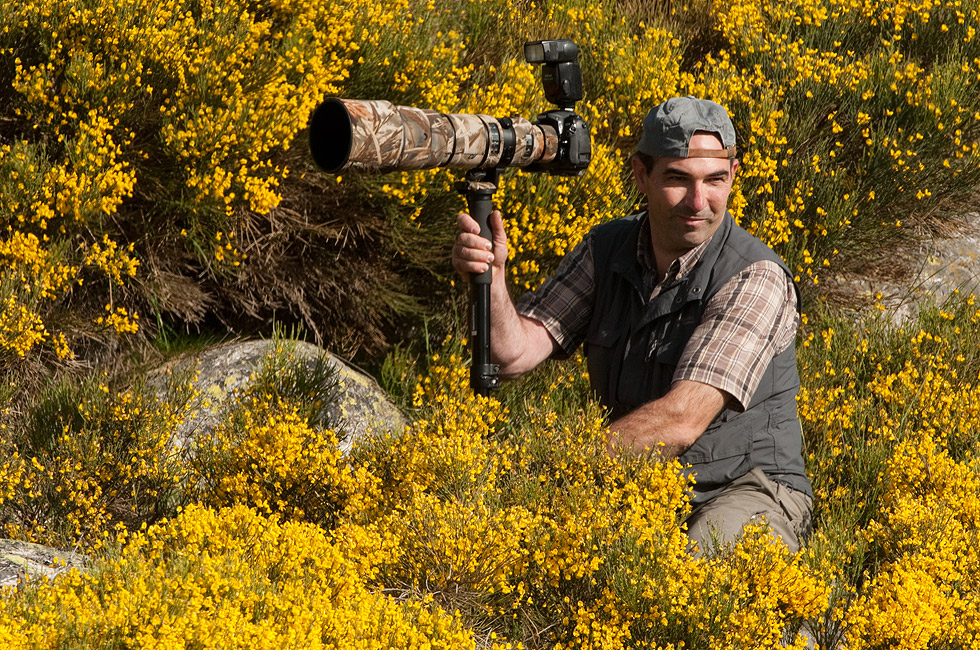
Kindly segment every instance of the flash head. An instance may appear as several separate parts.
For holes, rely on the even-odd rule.
[[[565,39],[557,40],[544,40],[525,43],[524,48],[525,58],[528,63],[535,64],[571,62],[576,60],[578,52],[578,47],[573,41]]]
[[[583,98],[583,88],[580,67],[577,59],[578,47],[573,41],[564,39],[527,42],[524,46],[525,58],[531,64],[541,64],[541,79],[547,100],[564,110],[573,111],[575,103]]]

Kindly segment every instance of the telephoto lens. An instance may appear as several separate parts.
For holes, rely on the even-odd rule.
[[[434,110],[400,106],[381,100],[359,100],[328,98],[313,111],[309,127],[309,143],[314,162],[326,172],[336,173],[348,168],[357,168],[379,172],[447,167],[461,169],[521,167],[552,162],[558,151],[558,133],[551,125],[533,123],[523,118],[495,118],[484,115],[440,113]]]

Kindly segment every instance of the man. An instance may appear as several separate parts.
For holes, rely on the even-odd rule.
[[[695,479],[688,533],[698,553],[738,538],[746,524],[764,522],[794,552],[809,532],[813,492],[804,472],[801,428],[794,401],[799,387],[795,353],[795,335],[798,322],[798,294],[789,269],[773,251],[735,224],[726,207],[737,168],[734,127],[725,109],[712,101],[678,96],[654,108],[643,121],[643,134],[631,162],[635,184],[647,202],[647,210],[595,227],[561,263],[555,275],[515,305],[508,296],[505,279],[507,244],[499,212],[491,214],[492,243],[480,237],[475,220],[460,213],[452,264],[464,278],[493,266],[491,293],[491,354],[503,377],[516,377],[550,357],[565,358],[584,342],[592,386],[610,413],[610,449],[650,450],[668,458],[677,457]]]

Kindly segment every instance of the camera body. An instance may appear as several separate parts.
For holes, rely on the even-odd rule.
[[[591,133],[585,120],[574,111],[575,103],[582,98],[582,81],[575,43],[569,40],[546,40],[525,43],[525,58],[529,63],[542,65],[541,76],[546,98],[558,108],[541,114],[533,122],[521,117],[494,118],[486,115],[446,114],[431,110],[393,105],[388,101],[329,98],[316,107],[309,123],[309,145],[314,162],[326,172],[335,173],[350,168],[376,172],[444,167],[472,170],[514,167],[557,175],[578,175],[591,163]]]

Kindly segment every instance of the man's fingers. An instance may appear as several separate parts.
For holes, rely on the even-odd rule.
[[[466,245],[457,241],[454,247],[454,257],[461,260],[468,261],[477,261],[481,262],[492,263],[493,259],[493,255],[489,247],[481,244],[474,246]]]
[[[506,244],[507,240],[503,224],[502,215],[499,210],[494,210],[490,216],[489,223],[493,238],[495,242]]]
[[[463,212],[457,213],[457,226],[460,231],[468,233],[479,234],[480,230],[479,224],[468,214]]]
[[[456,244],[461,249],[471,249],[475,250],[488,251],[492,249],[492,243],[478,234],[461,232],[457,235]]]
[[[491,268],[496,259],[495,255],[501,255],[501,261],[506,260],[506,236],[503,229],[503,223],[501,213],[495,209],[489,217],[489,227],[492,232],[493,242],[480,235],[480,226],[469,214],[463,212],[457,213],[457,224],[458,230],[452,250],[452,264],[456,271],[465,277],[472,274],[477,275],[484,273]]]
[[[477,221],[468,214],[464,212],[457,213],[457,226],[460,231],[470,233],[479,234],[481,229]],[[503,226],[502,213],[498,210],[493,210],[489,216],[488,220],[488,224],[494,238],[506,240]]]

